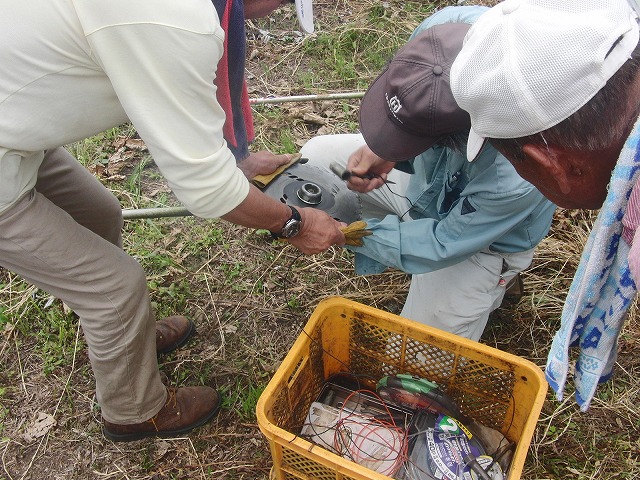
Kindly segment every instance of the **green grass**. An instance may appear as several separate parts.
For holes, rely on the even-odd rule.
[[[130,125],[111,129],[81,141],[69,146],[69,150],[80,162],[89,167],[95,165],[107,166],[109,158],[115,151],[113,143],[121,134],[130,134],[134,131]]]
[[[249,422],[255,422],[256,418],[256,405],[260,396],[266,385],[266,380],[255,383],[249,379],[238,379],[237,383],[223,389],[224,400],[222,408],[232,411],[239,416],[242,421]]]

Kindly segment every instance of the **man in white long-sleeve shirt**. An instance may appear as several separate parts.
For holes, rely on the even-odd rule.
[[[96,2],[89,0],[30,0],[12,3],[0,17],[0,147],[0,265],[62,300],[78,314],[86,338],[106,435],[115,440],[130,440],[152,435],[179,435],[207,422],[219,410],[220,396],[210,387],[165,388],[160,379],[155,351],[168,352],[186,337],[193,325],[181,316],[156,323],[150,304],[145,275],[138,263],[121,249],[122,212],[117,200],[61,146],[131,121],[178,199],[195,215],[206,218],[221,217],[238,225],[267,229],[287,239],[306,254],[316,253],[345,241],[339,223],[319,210],[307,209],[296,210],[259,192],[245,177],[223,139],[222,128],[225,116],[216,99],[215,70],[223,51],[223,31],[211,0],[149,0]]]

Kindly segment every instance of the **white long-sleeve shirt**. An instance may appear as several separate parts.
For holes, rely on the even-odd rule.
[[[239,169],[222,136],[224,113],[216,100],[214,83],[216,66],[222,54],[224,34],[211,0],[0,0],[0,147],[0,213],[5,211],[34,186],[44,150],[71,143],[130,121],[146,144],[156,164],[178,198],[193,214],[208,218],[224,215],[243,201],[249,192],[249,183]]]

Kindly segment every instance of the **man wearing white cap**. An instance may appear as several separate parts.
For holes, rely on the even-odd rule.
[[[601,209],[586,246],[563,310],[561,327],[554,339],[547,361],[546,377],[561,400],[569,370],[569,347],[579,347],[579,356],[575,368],[576,400],[583,410],[587,410],[599,383],[609,379],[617,356],[617,340],[640,277],[640,228],[640,188],[637,181],[640,170],[640,64],[638,16],[634,10],[639,2],[623,0],[507,0],[482,15],[468,33],[464,46],[451,69],[451,87],[458,104],[470,113],[472,125],[467,154],[470,161],[491,144],[509,159],[521,176],[537,186],[544,195],[562,207]]]
[[[34,0],[13,3],[0,17],[0,145],[0,265],[60,299],[78,315],[86,340],[106,437],[123,442],[155,435],[177,437],[209,421],[219,410],[222,398],[209,386],[168,388],[161,381],[156,354],[169,352],[187,341],[194,327],[184,316],[155,321],[144,272],[138,262],[122,250],[122,211],[118,200],[61,146],[131,121],[175,194],[194,215],[205,218],[221,218],[245,227],[269,229],[307,254],[345,243],[340,224],[319,209],[296,209],[271,198],[252,186],[239,168],[223,136],[224,112],[216,98],[216,69],[224,51],[225,34],[211,0],[111,0],[105,3],[88,0]]]
[[[364,238],[362,247],[354,247],[356,272],[362,274],[380,273],[390,266],[412,274],[411,285],[401,316],[474,340],[480,339],[491,312],[501,305],[508,284],[531,263],[535,247],[548,232],[555,206],[545,199],[536,188],[519,177],[508,161],[493,149],[486,149],[477,165],[467,162],[464,150],[470,124],[469,116],[455,104],[449,85],[449,69],[459,51],[468,28],[486,7],[447,7],[424,21],[369,88],[360,106],[360,134],[315,137],[300,150],[313,164],[328,166],[334,161],[353,172],[348,187],[360,192],[364,218],[373,234]],[[373,178],[358,178],[373,174]]]

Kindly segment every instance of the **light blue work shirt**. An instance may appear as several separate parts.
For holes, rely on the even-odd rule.
[[[547,235],[556,206],[548,200],[532,185],[520,177],[508,160],[487,143],[474,162],[468,162],[465,153],[438,146],[433,147],[410,161],[414,170],[405,195],[412,205],[405,222],[396,215],[389,215],[383,219],[365,219],[373,235],[364,238],[364,247],[351,248],[356,252],[356,272],[360,274],[380,273],[391,266],[411,274],[426,273],[456,264],[483,250],[505,253],[523,252],[533,248]],[[473,23],[486,7],[448,7],[431,16],[418,27],[412,36],[436,24],[451,22]]]

